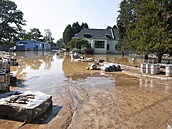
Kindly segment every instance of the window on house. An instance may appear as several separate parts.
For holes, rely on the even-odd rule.
[[[105,48],[105,42],[103,41],[95,41],[95,48]]]
[[[105,37],[110,39],[112,37],[108,34],[105,34]]]

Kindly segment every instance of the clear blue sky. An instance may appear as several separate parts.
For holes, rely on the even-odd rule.
[[[55,38],[55,42],[60,38],[62,37],[62,34],[65,28],[68,24],[72,24],[78,21],[80,25],[83,22],[88,24],[89,28],[93,28],[102,29],[107,27],[108,26],[112,26],[116,24],[116,19],[118,15],[119,5],[121,1],[122,0],[13,0],[17,5],[19,10],[21,10],[24,14],[24,18],[27,22],[27,26],[24,27],[27,31],[32,28],[38,28],[44,36],[44,29],[50,29],[52,33],[52,37]]]

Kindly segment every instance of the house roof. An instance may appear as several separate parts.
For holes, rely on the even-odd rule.
[[[42,44],[50,44],[47,42],[43,42],[31,40],[20,40],[16,42],[30,42]]]
[[[106,39],[104,38],[109,39],[114,39],[115,41],[116,37],[116,36],[113,29],[93,29],[85,28],[83,29],[79,32],[80,33],[75,34],[74,38],[99,38]]]

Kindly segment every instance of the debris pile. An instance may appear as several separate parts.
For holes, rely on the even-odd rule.
[[[86,58],[82,56],[77,53],[70,53],[72,63],[73,61],[77,62],[79,61],[86,62],[91,62],[95,60],[92,58]]]
[[[5,63],[5,62],[9,64],[11,66],[18,66],[18,62],[17,59],[4,57],[0,57],[0,62]]]
[[[121,71],[121,66],[118,64],[110,63],[106,63],[101,66],[101,70],[104,70],[106,72],[114,72]]]
[[[121,71],[121,66],[119,64],[109,63],[92,63],[90,67],[90,70],[98,70],[102,70],[106,72],[114,72]],[[88,68],[85,69],[89,70]]]
[[[104,60],[100,58],[95,60],[92,58],[86,58],[82,56],[81,56],[77,53],[70,53],[71,60],[73,63],[73,61],[77,62],[79,61],[88,62],[92,62],[90,66],[85,68],[87,69],[85,70],[104,70],[106,72],[114,72],[121,71],[121,66],[119,64],[104,62],[106,60]]]
[[[8,62],[0,62],[0,92],[3,93],[1,92],[5,92],[9,91],[10,79],[10,66]]]

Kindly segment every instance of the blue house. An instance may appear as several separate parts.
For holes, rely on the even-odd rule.
[[[51,45],[49,43],[36,41],[28,40],[19,40],[21,41],[17,41],[16,44],[16,50],[19,51],[24,51],[28,50],[33,51],[43,51],[50,50],[51,49]]]

